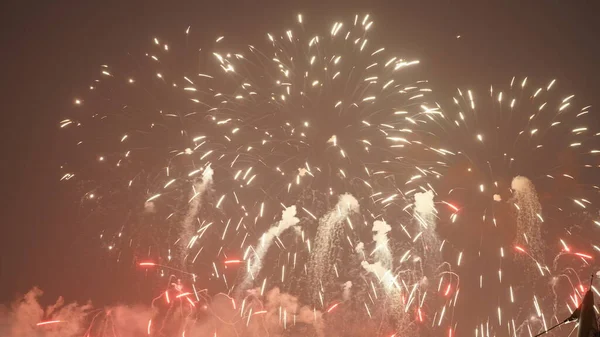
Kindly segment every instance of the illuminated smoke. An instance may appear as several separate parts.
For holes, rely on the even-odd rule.
[[[348,301],[350,299],[351,295],[351,291],[352,285],[353,285],[351,281],[348,281],[344,283],[342,287],[343,290],[342,297],[344,301]]]
[[[33,336],[56,337],[70,337],[81,336],[86,327],[86,318],[91,309],[91,304],[81,305],[75,303],[65,304],[63,298],[59,297],[57,301],[52,305],[44,309],[37,300],[44,294],[40,289],[34,288],[22,297],[17,299],[13,304],[11,310],[0,310],[0,335],[8,337],[29,337]]]
[[[383,281],[386,274],[386,273],[390,270],[385,267],[384,267],[380,261],[378,261],[374,263],[369,263],[366,261],[362,261],[361,266],[367,271],[373,274],[381,281]]]
[[[309,171],[305,168],[298,168],[298,174],[300,177],[304,177],[307,173]]]
[[[190,327],[186,331],[186,336],[209,336],[228,337],[251,336],[266,336],[279,337],[288,336],[299,337],[305,335],[294,332],[295,328],[302,325],[310,326],[313,332],[311,336],[324,337],[324,324],[321,312],[301,304],[297,297],[286,293],[282,293],[279,288],[273,288],[266,293],[264,297],[258,296],[260,289],[253,289],[248,292],[249,296],[244,299],[243,313],[239,303],[234,306],[232,298],[225,294],[218,294],[213,297],[209,304],[202,310],[209,314],[211,318],[189,323]]]
[[[151,214],[156,213],[156,206],[154,202],[153,201],[149,201],[144,204],[144,211]]]
[[[424,192],[415,193],[415,211],[422,216],[426,216],[433,215],[435,211],[434,200],[433,202],[434,195],[432,191],[428,191]]]
[[[391,252],[389,246],[389,240],[387,234],[391,229],[391,226],[384,221],[378,220],[374,222],[373,229],[373,238],[376,244],[374,253],[377,260],[382,262],[383,265],[391,269],[392,259]]]
[[[378,220],[374,222],[373,229],[373,239],[376,245],[371,255],[375,255],[375,263],[371,264],[366,261],[362,261],[361,265],[366,271],[373,273],[388,289],[393,283],[389,281],[392,280],[391,270],[392,266],[392,257],[390,249],[389,249],[387,233],[392,229],[385,221]],[[384,279],[387,275],[388,279]]]
[[[355,249],[356,253],[357,253],[364,257],[364,244],[363,242],[359,242],[356,246]]]

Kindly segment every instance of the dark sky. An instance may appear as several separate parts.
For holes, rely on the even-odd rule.
[[[507,82],[513,75],[537,77],[543,83],[555,77],[590,104],[600,106],[600,43],[600,31],[597,20],[600,7],[597,1],[508,1],[448,1],[271,1],[198,1],[114,0],[92,1],[21,1],[2,1],[1,88],[2,140],[0,236],[0,303],[36,284],[54,295],[63,294],[73,299],[100,298],[110,301],[109,291],[133,280],[123,269],[103,256],[103,251],[88,240],[89,229],[77,221],[77,196],[58,183],[58,170],[63,154],[58,146],[58,122],[63,110],[70,106],[74,96],[85,88],[100,65],[123,57],[127,51],[140,49],[153,36],[182,30],[189,25],[206,32],[207,36],[234,35],[260,41],[266,31],[278,31],[291,24],[299,11],[306,17],[328,22],[367,12],[373,15],[381,43],[398,53],[420,58],[423,77],[432,81],[432,88],[442,91],[458,86]]]

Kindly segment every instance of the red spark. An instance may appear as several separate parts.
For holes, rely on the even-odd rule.
[[[516,249],[520,251],[525,253],[526,252],[523,248],[519,246],[515,246],[515,250]]]
[[[139,266],[156,266],[156,263],[152,262],[143,262],[139,263]]]
[[[423,322],[423,318],[421,308],[418,308],[418,313],[419,321],[422,322]]]
[[[147,334],[150,335],[151,331],[151,326],[152,322],[151,318],[148,323],[147,330]]]
[[[445,291],[444,296],[448,296],[450,294],[451,288],[451,284],[448,284],[448,285]]]

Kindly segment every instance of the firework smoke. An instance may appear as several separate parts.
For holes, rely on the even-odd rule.
[[[387,234],[392,228],[384,221],[376,220],[373,225],[373,240],[375,241],[376,245],[371,255],[375,255],[375,263],[371,264],[366,261],[361,262],[362,267],[367,271],[376,275],[380,282],[384,283],[388,290],[393,284],[393,275],[391,274],[392,264],[392,257],[388,242],[388,238]],[[388,279],[385,278],[387,274]]]
[[[383,264],[391,268],[392,260],[391,252],[389,246],[389,240],[387,235],[391,230],[391,226],[384,221],[376,220],[373,225],[373,239],[376,243],[376,247],[374,253],[378,261],[382,261]]]
[[[348,301],[350,299],[351,295],[351,291],[352,285],[353,285],[351,281],[348,281],[344,283],[342,287],[343,290],[342,297],[344,301]]]
[[[38,302],[43,293],[40,289],[34,288],[25,295],[15,301],[10,309],[0,311],[0,335],[8,337],[78,337],[90,335],[94,332],[93,336],[110,336],[114,333],[123,336],[146,336],[148,321],[151,316],[151,308],[138,307],[116,306],[102,310],[94,310],[90,302],[83,305],[75,303],[66,304],[61,296],[54,304],[45,308]]]
[[[181,335],[185,330],[185,335],[202,336],[237,337],[241,335],[255,337],[267,335],[276,337],[289,336],[305,336],[299,332],[294,332],[299,327],[305,326],[310,327],[311,336],[318,337],[324,336],[324,330],[322,313],[301,304],[297,298],[289,294],[280,292],[278,288],[271,289],[264,297],[264,302],[257,300],[247,305],[242,318],[239,311],[232,304],[232,299],[224,294],[218,294],[201,310],[210,316],[200,319],[194,316],[178,317],[174,315],[166,317],[164,322],[152,321],[157,312],[155,308],[139,306],[112,306],[100,310],[94,309],[90,303],[83,305],[75,303],[65,304],[62,298],[57,299],[56,303],[44,309],[38,301],[43,292],[35,287],[24,296],[16,300],[10,309],[0,306],[0,335],[6,337],[72,337],[91,336],[98,337],[129,336],[133,337],[152,336],[159,336],[174,325]]]

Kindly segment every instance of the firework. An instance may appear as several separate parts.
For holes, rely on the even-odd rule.
[[[423,321],[422,307],[428,290],[424,271],[426,244],[411,251],[420,234],[410,240],[390,230],[395,227],[408,234],[411,229],[387,219],[403,215],[399,201],[405,196],[395,184],[414,168],[418,142],[413,144],[412,126],[427,124],[438,108],[426,102],[430,88],[411,70],[420,62],[394,56],[369,38],[374,23],[366,14],[316,32],[298,15],[296,27],[279,34],[266,34],[264,41],[240,48],[226,37],[217,37],[210,48],[196,46],[192,27],[186,30],[176,46],[154,37],[152,49],[139,57],[134,56],[113,66],[103,65],[89,92],[74,100],[74,113],[59,124],[73,141],[64,148],[74,157],[63,166],[62,180],[79,183],[87,222],[98,225],[101,242],[118,260],[133,255],[144,269],[185,276],[183,283],[169,281],[170,286],[155,303],[183,303],[187,309],[177,317],[196,317],[200,300],[196,286],[198,279],[234,294],[233,303],[239,320],[250,322],[258,313],[252,299],[261,304],[273,287],[295,294],[312,308],[312,325],[319,326],[324,311],[334,323],[339,311],[345,320],[348,314],[374,318],[372,328],[382,332],[406,329],[417,316]],[[305,316],[296,304],[291,312],[279,308],[279,324],[286,326]],[[397,266],[391,257],[401,248],[404,259]],[[161,330],[152,320],[148,325],[148,333]],[[390,313],[394,322],[382,324]]]
[[[313,334],[378,335],[428,333],[452,336],[459,331],[475,331],[476,336],[532,334],[555,323],[575,309],[585,289],[577,275],[588,270],[594,253],[600,249],[584,237],[596,224],[596,187],[592,182],[598,152],[590,107],[578,108],[574,95],[560,95],[555,80],[539,88],[514,78],[506,88],[491,87],[487,90],[459,90],[451,102],[432,103],[427,82],[415,78],[418,60],[397,58],[372,40],[373,22],[367,14],[316,31],[299,15],[294,28],[270,34],[247,45],[226,37],[197,42],[193,28],[186,29],[173,45],[154,37],[147,53],[135,54],[113,66],[103,65],[89,92],[75,99],[73,114],[59,123],[72,141],[65,148],[71,160],[63,166],[62,181],[77,182],[87,223],[94,224],[103,246],[118,260],[134,258],[141,269],[166,277],[168,286],[152,302],[151,318],[144,327],[148,335],[197,333],[229,336],[244,331],[251,335]],[[488,298],[472,313],[470,298]],[[60,325],[49,318],[39,326]]]
[[[599,249],[587,238],[596,228],[598,187],[593,184],[593,171],[598,165],[596,145],[598,133],[594,132],[590,106],[579,105],[575,96],[561,94],[554,80],[540,87],[532,85],[526,78],[519,81],[513,78],[506,87],[491,87],[487,90],[459,90],[449,105],[440,105],[441,114],[434,115],[435,122],[426,125],[422,140],[424,152],[429,152],[430,157],[422,162],[407,183],[410,192],[435,191],[437,231],[445,259],[451,263],[461,277],[462,295],[485,298],[487,302],[478,304],[482,314],[473,313],[476,336],[487,336],[503,331],[514,337],[543,330],[566,317],[576,308],[585,286],[578,277],[583,271],[590,272],[591,253]],[[470,304],[464,301],[455,310],[464,310]]]

